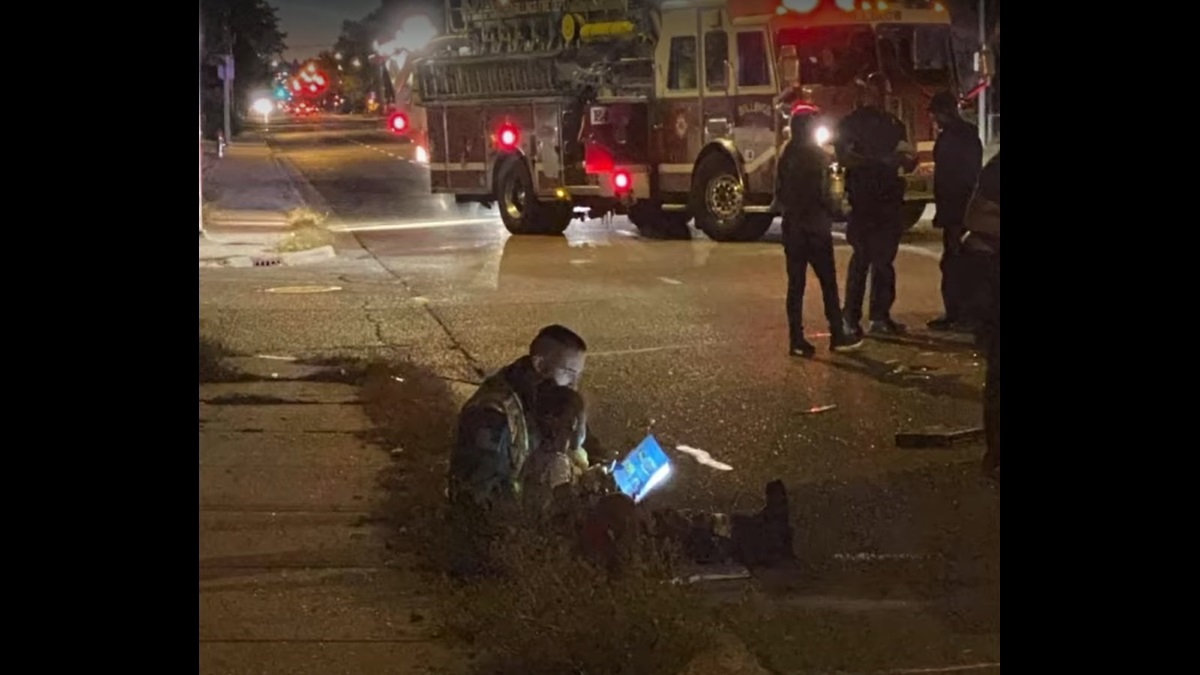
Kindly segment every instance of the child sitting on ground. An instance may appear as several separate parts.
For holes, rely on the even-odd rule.
[[[586,410],[581,396],[574,390],[549,381],[539,387],[533,416],[540,440],[539,444],[530,455],[523,469],[523,500],[528,507],[536,511],[544,511],[550,508],[557,494],[573,495],[572,487],[588,467],[588,456],[581,446],[586,432]]]

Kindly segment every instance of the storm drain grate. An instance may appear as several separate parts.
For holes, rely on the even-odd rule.
[[[283,260],[280,258],[256,258],[252,260],[255,267],[278,266],[283,264]]]

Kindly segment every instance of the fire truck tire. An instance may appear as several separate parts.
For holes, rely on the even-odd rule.
[[[561,235],[570,223],[574,212],[569,204],[543,204],[537,199],[529,169],[522,158],[512,157],[505,161],[498,171],[496,195],[502,221],[506,229],[514,235]]]
[[[631,222],[635,225],[642,236],[651,239],[690,239],[691,233],[687,225],[690,216],[683,212],[666,212],[656,202],[638,201],[629,209],[628,216]]]
[[[696,226],[710,238],[719,242],[738,242],[758,240],[770,226],[770,217],[756,218],[744,212],[744,187],[739,172],[731,159],[719,153],[714,153],[703,159],[695,171],[690,199],[690,209],[694,216]]]

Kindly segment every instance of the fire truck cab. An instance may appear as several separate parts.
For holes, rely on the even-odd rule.
[[[853,109],[858,95],[856,82],[877,69],[886,73],[893,89],[886,104],[907,126],[922,163],[906,179],[906,217],[911,227],[931,199],[933,122],[925,108],[934,90],[956,89],[947,14],[941,3],[929,1],[765,0],[448,0],[448,35],[415,64],[414,93],[427,121],[432,190],[498,206],[506,228],[515,234],[560,234],[575,219],[625,213],[646,236],[686,237],[688,220],[716,241],[757,241],[772,224],[776,158],[786,138],[791,107],[800,100],[818,105],[829,119],[819,127],[817,140],[832,152],[838,120]],[[840,186],[840,169],[833,163],[834,186]]]

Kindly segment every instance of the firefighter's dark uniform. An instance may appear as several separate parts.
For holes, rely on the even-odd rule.
[[[529,357],[525,356],[487,378],[472,397],[464,404],[459,417],[456,442],[451,453],[449,483],[451,537],[455,548],[452,564],[457,574],[472,574],[482,572],[485,565],[487,541],[495,535],[494,528],[506,510],[515,509],[520,497],[522,468],[539,439],[535,426],[529,416],[533,408],[538,377]]]
[[[901,213],[905,185],[898,172],[901,162],[899,150],[907,141],[907,131],[903,123],[893,115],[875,106],[861,106],[840,122],[836,139],[839,162],[846,167],[845,187],[851,206],[847,234],[853,252],[849,262],[843,314],[849,329],[859,333],[868,276],[870,272],[870,316],[873,331],[898,332],[904,328],[892,321],[890,313],[895,299],[895,278],[894,261],[898,252],[903,228]]]
[[[941,274],[941,291],[945,314],[929,323],[931,329],[950,329],[960,325],[974,325],[979,321],[982,302],[979,293],[983,288],[981,266],[978,259],[965,253],[962,246],[965,213],[982,167],[982,147],[977,128],[959,116],[956,97],[945,91],[934,96],[929,111],[944,113],[946,125],[941,129],[934,147],[934,192],[936,211],[933,226],[943,231],[943,251],[940,264]]]
[[[782,230],[788,283],[786,301],[786,309],[789,327],[790,350],[793,355],[811,356],[816,350],[804,337],[802,309],[808,265],[812,267],[820,285],[826,318],[829,323],[831,336],[830,349],[841,351],[855,348],[861,341],[847,338],[844,329],[836,276],[832,235],[832,215],[836,210],[829,188],[829,162],[824,152],[811,139],[813,113],[794,113],[790,123],[792,136],[784,149],[776,176],[775,194],[782,211]]]
[[[982,333],[987,358],[984,394],[984,424],[987,449],[982,466],[988,472],[998,470],[1000,462],[1000,314],[1000,156],[998,152],[982,170],[975,193],[968,206],[965,224],[969,233],[966,246],[987,253],[987,293],[988,303]]]

